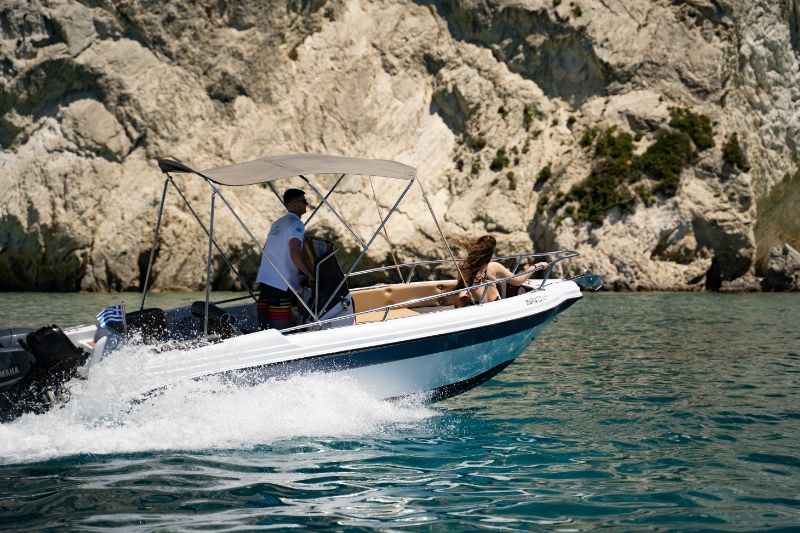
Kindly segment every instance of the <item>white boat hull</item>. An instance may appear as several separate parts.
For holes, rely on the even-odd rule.
[[[426,395],[432,400],[443,399],[478,385],[493,376],[522,353],[549,322],[582,296],[579,289],[572,281],[553,280],[542,290],[486,304],[340,328],[283,335],[279,331],[268,330],[229,339],[187,351],[176,350],[160,354],[143,370],[146,386],[143,393],[189,379],[218,376],[245,384],[253,384],[291,375],[315,372],[342,373],[362,388],[378,398],[394,398],[415,395]]]

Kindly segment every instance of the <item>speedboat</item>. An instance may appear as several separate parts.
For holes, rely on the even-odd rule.
[[[183,381],[216,377],[246,386],[301,373],[340,373],[377,398],[394,399],[412,396],[431,403],[466,391],[494,377],[524,352],[545,326],[582,297],[581,288],[599,289],[603,280],[589,272],[571,279],[553,278],[554,266],[579,254],[566,250],[498,256],[493,259],[507,264],[514,276],[478,283],[466,292],[474,304],[460,307],[455,304],[465,289],[456,287],[461,263],[451,249],[414,167],[393,161],[306,154],[263,158],[199,172],[177,161],[162,159],[157,162],[165,180],[139,309],[122,314],[118,323],[71,327],[46,326],[34,331],[15,329],[0,330],[0,420],[10,420],[26,412],[42,412],[68,399],[71,379],[92,379],[92,368],[129,341],[153,346],[153,352],[136,374],[142,396]],[[227,187],[265,186],[278,195],[274,183],[292,178],[300,179],[320,201],[305,221],[307,233],[303,248],[304,259],[317,276],[314,285],[292,290],[297,306],[291,328],[260,330],[255,307],[256,294],[229,259],[215,236],[215,212],[224,205],[262,256],[272,261],[223,193]],[[145,306],[166,196],[173,189],[208,237],[205,299],[173,310]],[[385,234],[387,223],[415,185],[430,214],[447,257],[399,263],[363,270],[356,270],[379,235]],[[399,180],[401,192],[367,240],[362,238],[329,201],[343,180],[355,177]],[[358,245],[358,257],[344,265],[342,247],[308,230],[322,208],[331,212]],[[246,295],[219,301],[211,300],[211,280],[220,256],[245,288]],[[210,191],[210,216],[206,224],[178,185],[176,178],[204,180]],[[485,291],[495,284],[502,298],[491,302],[472,296]],[[358,278],[384,274],[395,278],[359,287]],[[507,283],[512,277],[533,272],[537,275],[518,287]],[[319,187],[326,178],[332,185],[325,193]],[[541,266],[525,269],[523,263],[539,261]],[[413,279],[423,269],[429,279]]]

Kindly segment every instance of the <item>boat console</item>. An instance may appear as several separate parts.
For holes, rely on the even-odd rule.
[[[317,236],[308,236],[304,239],[303,254],[306,265],[315,272],[316,282],[314,287],[309,287],[304,299],[309,309],[313,311],[319,319],[329,319],[351,312],[352,300],[345,275],[336,257],[339,248],[334,245],[332,241]],[[301,306],[294,321],[298,324],[304,324],[313,321],[311,314]],[[344,326],[346,321],[342,321]]]

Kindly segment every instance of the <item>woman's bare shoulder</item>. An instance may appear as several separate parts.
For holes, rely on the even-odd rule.
[[[512,274],[506,267],[501,264],[493,261],[488,264],[487,269],[487,273],[492,276],[496,278],[501,277],[506,277],[512,275]]]

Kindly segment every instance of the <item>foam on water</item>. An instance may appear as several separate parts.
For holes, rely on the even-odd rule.
[[[0,464],[38,461],[80,454],[105,454],[171,450],[198,450],[228,448],[246,448],[296,437],[347,437],[378,433],[389,425],[418,421],[434,415],[435,411],[412,401],[402,404],[378,400],[359,388],[346,376],[334,374],[309,374],[282,380],[274,380],[252,387],[241,387],[215,378],[179,383],[139,403],[131,403],[130,398],[143,389],[137,378],[137,370],[151,358],[161,355],[141,347],[129,346],[119,350],[92,369],[88,380],[70,382],[71,400],[61,407],[40,415],[28,414],[10,423],[0,424]]]

